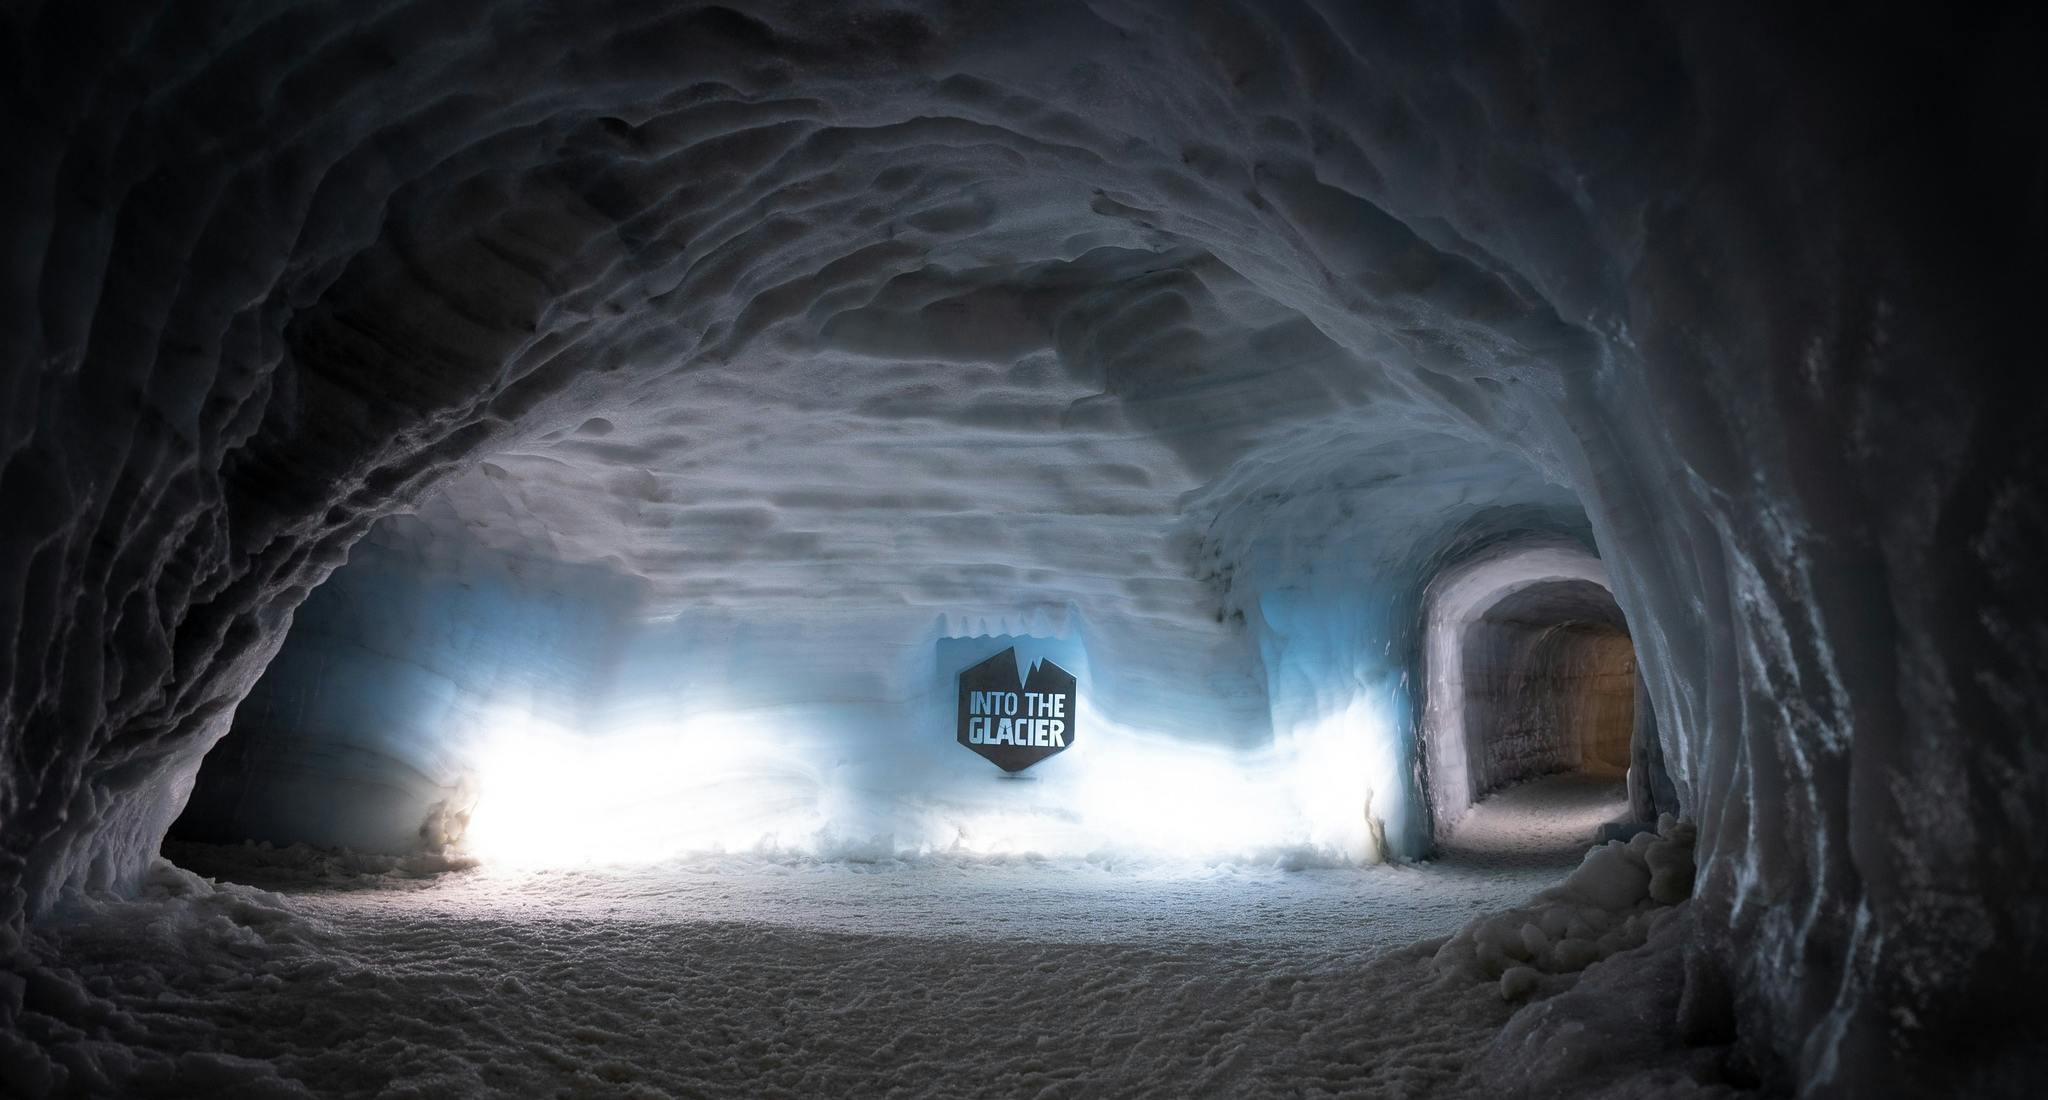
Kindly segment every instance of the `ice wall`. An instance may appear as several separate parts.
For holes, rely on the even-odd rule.
[[[301,614],[295,633],[208,769],[180,828],[189,835],[404,850],[452,833],[436,816],[478,806],[475,851],[530,862],[647,858],[714,848],[873,856],[949,851],[1342,862],[1426,856],[1431,844],[1410,692],[1418,577],[1503,532],[1584,530],[1576,501],[1520,460],[1453,437],[1380,439],[1370,423],[1335,423],[1264,445],[1175,517],[1126,484],[1123,507],[1110,511],[1102,477],[1064,453],[927,431],[856,459],[872,488],[854,512],[824,474],[863,449],[856,431],[839,431],[800,491],[712,441],[672,455],[636,448],[628,516],[594,514],[617,503],[580,443],[498,458],[453,482],[417,517],[385,521]],[[1032,771],[1032,783],[1003,785],[953,743],[954,674],[1012,643],[1082,676],[1085,745]],[[949,532],[956,500],[988,500],[969,530],[1030,528],[1033,541],[980,540],[979,553],[1003,553],[1003,573],[949,578],[947,557],[917,543],[921,526]],[[802,569],[889,592],[898,609],[866,607],[829,588],[794,608],[763,593],[769,575]],[[764,535],[814,525],[837,547],[825,563],[765,562]],[[1139,553],[1177,563],[1178,579],[1074,575],[1071,559]],[[930,497],[909,487],[935,457],[996,450],[962,462]],[[552,493],[509,472],[527,467],[586,482],[578,492]],[[704,577],[760,569],[677,612]],[[621,415],[600,437],[621,449],[640,433]],[[657,562],[668,547],[688,559],[615,577],[618,562]],[[1002,606],[1006,588],[1026,615],[959,611]],[[773,461],[829,445],[791,439]],[[896,528],[886,541],[862,531],[868,521]],[[923,414],[932,403],[904,395],[898,406]],[[1185,470],[1172,455],[1154,482]],[[1075,492],[1029,492],[1034,480]],[[850,511],[836,528],[818,511]],[[556,779],[577,774],[575,798]]]
[[[1230,617],[1242,617],[1260,652],[1276,739],[1348,744],[1362,756],[1347,763],[1364,777],[1352,815],[1371,821],[1386,851],[1406,859],[1426,855],[1432,845],[1430,810],[1423,796],[1424,764],[1413,718],[1422,586],[1439,570],[1510,532],[1583,533],[1584,517],[1572,496],[1517,459],[1452,436],[1407,435],[1385,440],[1369,429],[1339,422],[1304,432],[1247,460],[1190,504],[1203,523],[1195,550]]]
[[[285,644],[236,711],[231,730],[208,755],[173,835],[196,841],[298,843],[395,853],[439,846],[462,836],[474,798],[474,760],[511,715],[571,727],[589,724],[607,696],[627,633],[635,627],[645,585],[597,567],[510,556],[475,545],[456,523],[401,516],[387,519],[352,549],[349,562],[303,604]]]
[[[4,13],[0,434],[0,903],[11,924],[80,888],[129,886],[300,603],[372,523],[496,452],[536,472],[555,433],[602,457],[602,420],[655,409],[617,468],[589,465],[611,517],[666,503],[631,454],[706,430],[676,411],[675,386],[773,387],[830,429],[836,409],[889,420],[888,372],[908,364],[970,426],[1045,415],[1004,372],[1027,359],[1096,398],[1061,399],[1050,425],[1145,437],[1174,454],[1191,491],[1240,486],[1242,517],[1294,507],[1267,449],[1341,430],[1399,452],[1458,440],[1477,478],[1467,523],[1552,511],[1550,489],[1582,501],[1631,628],[1671,768],[1698,819],[1701,872],[1681,1024],[1689,1036],[1739,1036],[1771,1079],[1834,1094],[2015,1088],[2038,1071],[2048,894],[2032,843],[2048,801],[2041,675],[2044,403],[2032,319],[2048,229],[2038,213],[2041,15],[2018,6],[1955,20],[1901,5],[1843,20],[1807,9],[1640,5],[1098,4],[867,9],[477,0],[454,4],[11,4]],[[1201,612],[1242,613],[1267,668],[1274,732],[1399,709],[1398,642],[1445,543],[1403,519],[1363,558],[1322,541],[1338,525],[1230,523],[1211,507],[1235,596]],[[830,545],[802,529],[763,538],[763,569],[660,570],[693,600],[754,574],[753,597],[795,605],[809,588],[899,575],[937,540],[906,548],[894,573],[802,574]],[[1048,585],[1011,562],[949,556],[935,574],[1012,608]],[[1165,619],[1191,576],[1141,552],[1069,561],[1148,565],[1139,585],[1089,593]],[[1390,843],[1416,830],[1414,808],[1384,808]],[[899,585],[838,587],[881,606]],[[696,516],[731,533],[749,518]]]
[[[1360,863],[1385,854],[1357,828],[1355,804],[1328,805],[1330,760],[1273,744],[1262,683],[1240,635],[1145,631],[1127,621],[1098,626],[1079,608],[1011,620],[845,610],[779,615],[710,610],[650,618],[645,583],[592,566],[567,566],[486,547],[438,499],[420,516],[384,520],[300,612],[287,644],[239,710],[234,730],[210,754],[175,834],[194,839],[305,842],[396,854],[455,842],[488,859],[532,865],[649,860],[712,850],[858,859],[1017,854],[1100,858]],[[957,673],[1007,648],[1025,662],[1051,658],[1081,680],[1076,745],[1018,779],[1005,776],[954,742]],[[1314,751],[1356,751],[1325,739]]]

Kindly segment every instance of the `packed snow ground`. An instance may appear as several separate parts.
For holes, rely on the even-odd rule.
[[[1431,958],[1448,933],[1558,881],[1578,862],[1592,829],[1624,808],[1618,784],[1565,777],[1506,791],[1477,809],[1436,864],[1293,872],[1262,867],[993,860],[873,864],[707,859],[644,868],[535,872],[254,849],[174,846],[173,857],[207,873],[268,887],[216,884],[164,863],[143,899],[95,902],[32,934],[28,949],[58,965],[27,984],[27,1008],[57,1021],[49,1045],[73,1090],[237,1096],[668,1095],[1457,1095],[1514,1008],[1492,984],[1445,971]]]

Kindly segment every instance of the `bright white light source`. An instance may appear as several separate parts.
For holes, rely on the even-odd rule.
[[[1082,736],[1073,749],[1018,779],[1008,779],[963,753],[947,736],[888,738],[872,729],[835,729],[815,714],[708,715],[584,736],[515,712],[496,716],[477,768],[478,797],[464,847],[492,862],[531,866],[645,862],[708,851],[785,857],[878,859],[959,856],[1031,855],[1052,858],[1311,864],[1371,862],[1382,856],[1367,813],[1374,784],[1390,782],[1368,745],[1383,734],[1364,707],[1354,707],[1257,753],[1201,745],[1120,726],[1083,699],[1079,709]]]
[[[1297,731],[1288,740],[1285,754],[1293,791],[1302,813],[1309,846],[1354,861],[1375,861],[1384,858],[1384,834],[1373,805],[1375,795],[1399,790],[1390,730],[1376,708],[1361,697],[1307,729]]]
[[[543,722],[508,714],[487,742],[477,774],[478,798],[463,846],[492,862],[547,866],[644,862],[692,852],[743,850],[774,844],[785,831],[799,838],[815,832],[816,779],[802,764],[744,721],[709,718],[581,736]]]

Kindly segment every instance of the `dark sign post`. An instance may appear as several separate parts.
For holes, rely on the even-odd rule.
[[[1027,679],[1020,683],[1014,648],[1010,648],[960,672],[957,741],[1010,773],[1017,773],[1069,747],[1075,739],[1076,677],[1046,659],[1035,662]]]

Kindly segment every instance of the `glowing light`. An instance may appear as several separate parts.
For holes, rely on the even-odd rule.
[[[1201,745],[1119,725],[1082,697],[1079,709],[1085,740],[1018,780],[969,766],[944,730],[924,744],[888,746],[886,767],[846,767],[845,734],[780,715],[715,714],[581,735],[511,709],[496,715],[475,769],[478,794],[464,847],[490,862],[530,866],[645,862],[698,853],[751,853],[775,857],[879,859],[992,856],[1325,865],[1372,862],[1383,854],[1370,816],[1372,792],[1394,781],[1384,725],[1361,703],[1253,753]]]
[[[1216,862],[1238,860],[1296,865],[1358,864],[1378,861],[1384,854],[1368,810],[1376,775],[1375,753],[1364,741],[1386,734],[1373,712],[1361,703],[1274,748],[1249,753],[1202,746],[1125,727],[1096,710],[1083,695],[1080,714],[1089,736],[1034,781],[998,785],[985,805],[961,812],[950,822],[954,848],[972,854]]]
[[[1353,861],[1378,861],[1386,855],[1383,831],[1374,803],[1376,794],[1384,802],[1388,793],[1399,790],[1390,729],[1378,710],[1362,698],[1356,698],[1348,706],[1289,738],[1287,755],[1293,787],[1308,830],[1308,844],[1335,852]]]
[[[477,766],[477,799],[463,845],[469,852],[495,862],[543,866],[645,862],[693,852],[743,850],[774,844],[783,833],[800,835],[815,829],[816,780],[800,762],[774,750],[774,741],[739,719],[708,718],[580,736],[528,716],[507,713],[498,722]]]

